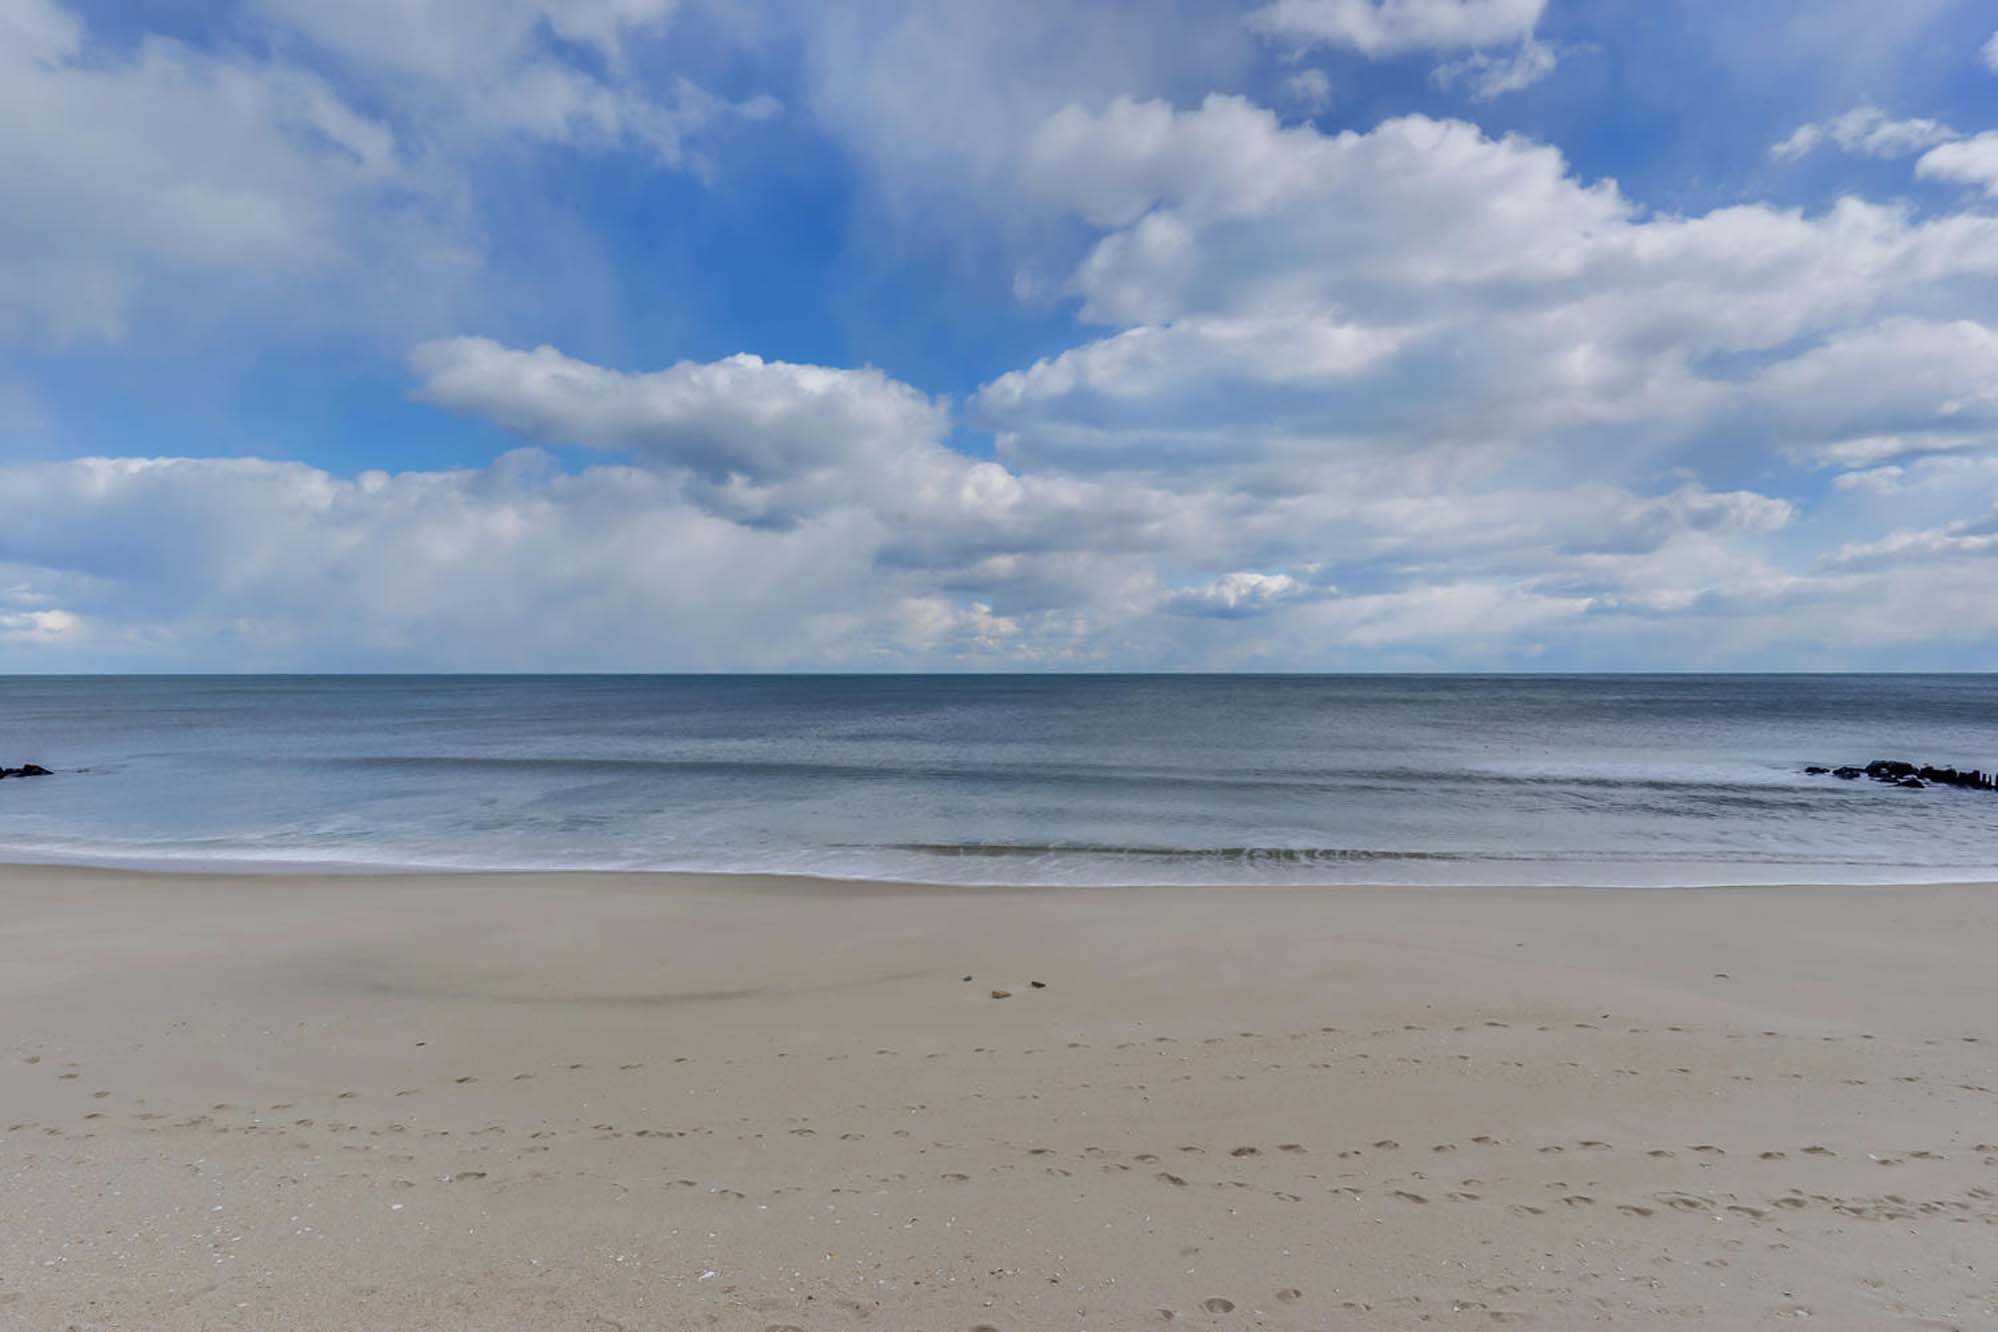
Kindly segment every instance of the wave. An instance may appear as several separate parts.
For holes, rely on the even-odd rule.
[[[939,782],[974,784],[1034,783],[1123,787],[1346,792],[1365,787],[1389,794],[1439,787],[1650,793],[1736,802],[1746,799],[1794,797],[1836,788],[1811,787],[1800,772],[1776,767],[1757,774],[1683,776],[1631,775],[1602,770],[1524,773],[1485,769],[1401,766],[1333,768],[1255,768],[1225,771],[1103,765],[1000,763],[983,758],[975,764],[872,763],[816,760],[696,757],[518,756],[387,754],[315,757],[305,762],[337,767],[587,776],[659,775],[664,776]]]
[[[832,850],[867,852],[895,852],[943,858],[1050,860],[1100,858],[1192,863],[1235,862],[1273,866],[1354,863],[1415,863],[1580,865],[1603,864],[1752,864],[1774,866],[1819,866],[1888,867],[1906,864],[1906,860],[1750,849],[1683,851],[1643,850],[1418,850],[1336,847],[1244,846],[1202,848],[1079,844],[979,843],[886,843],[878,844],[836,844]],[[1920,868],[1987,869],[1986,862],[1922,861]]]
[[[305,844],[219,837],[94,839],[52,837],[0,839],[0,863],[72,865],[189,872],[304,874],[410,872],[653,872],[728,876],[793,875],[834,880],[951,884],[966,887],[1061,887],[1291,885],[1696,887],[1756,884],[1986,882],[1998,877],[1990,861],[1884,858],[1748,850],[1679,852],[1422,850],[1342,847],[1253,846],[1205,847],[960,843],[837,844],[782,850],[714,847],[677,854],[603,848],[598,852],[457,847],[344,839],[315,839]]]
[[[1273,864],[1308,864],[1320,862],[1396,862],[1533,860],[1551,857],[1446,851],[1390,850],[1330,847],[1243,846],[1202,848],[1090,845],[1048,845],[985,843],[890,843],[882,844],[840,844],[836,850],[887,851],[942,857],[1049,859],[1075,856],[1197,862],[1204,861],[1266,862]]]

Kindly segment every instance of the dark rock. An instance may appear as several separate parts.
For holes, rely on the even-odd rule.
[[[12,777],[36,777],[53,775],[51,771],[39,765],[31,763],[18,768],[0,768],[0,779]]]
[[[1804,772],[1808,775],[1825,775],[1829,774],[1831,770],[1827,767],[1816,765],[1806,766]]]
[[[1831,775],[1847,780],[1867,776],[1880,783],[1912,789],[1941,786],[1967,790],[1990,791],[1998,790],[1998,775],[1976,769],[1960,770],[1950,766],[1918,765],[1902,761],[1878,759],[1863,767],[1843,766],[1831,770]],[[1807,773],[1822,774],[1826,770],[1814,765],[1805,769]]]

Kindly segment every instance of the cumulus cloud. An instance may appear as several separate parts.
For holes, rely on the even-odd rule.
[[[1977,520],[1959,520],[1939,528],[1896,532],[1875,541],[1846,544],[1825,559],[1824,566],[1836,570],[1876,570],[1900,565],[1989,560],[1998,556],[1998,521],[1988,517]]]
[[[39,645],[59,644],[76,638],[82,625],[78,617],[67,611],[59,609],[24,611],[0,611],[0,641]]]
[[[371,322],[418,327],[450,307],[480,270],[483,246],[462,163],[480,142],[508,134],[588,152],[636,145],[658,165],[699,167],[688,138],[729,121],[774,113],[768,98],[729,103],[680,78],[658,93],[624,75],[623,50],[634,34],[658,32],[673,8],[656,0],[600,0],[579,6],[492,0],[309,4],[262,0],[255,39],[197,45],[148,31],[130,43],[99,33],[60,0],[0,0],[0,177],[17,183],[0,215],[0,337],[68,344],[122,340],[145,313],[188,322],[204,311],[284,313],[287,325]],[[590,51],[597,73],[564,56],[578,47]]]
[[[1094,664],[1235,659],[1226,625],[1252,619],[1291,634],[1349,634],[1351,645],[1449,651],[1452,636],[1474,625],[1482,647],[1501,651],[1505,628],[1566,622],[1590,607],[1635,604],[1676,587],[1674,567],[1704,578],[1708,555],[1781,529],[1792,511],[1782,500],[1685,484],[1650,497],[1594,482],[1535,490],[1425,484],[1407,465],[1378,472],[1322,458],[1222,459],[1207,467],[1109,480],[1057,466],[1020,467],[973,459],[945,445],[946,408],[880,373],[729,358],[645,373],[611,371],[552,351],[463,339],[424,347],[415,358],[424,396],[539,440],[573,442],[630,456],[568,472],[531,447],[477,469],[338,477],[315,467],[250,459],[86,459],[0,468],[0,659],[43,664],[181,664],[398,666],[573,665],[583,644],[593,665],[698,668],[801,665]],[[1358,586],[1335,593],[1332,569],[1350,569]]]
[[[1320,69],[1303,69],[1285,78],[1282,87],[1287,98],[1310,114],[1320,113],[1330,105],[1332,98],[1332,85],[1329,76]]]
[[[738,356],[611,366],[558,347],[467,337],[422,341],[409,356],[418,401],[508,430],[529,447],[466,469],[360,473],[251,458],[97,458],[0,466],[0,662],[11,666],[492,667],[1344,666],[1663,665],[1876,664],[1902,644],[1998,634],[1985,513],[1998,510],[1998,216],[1847,196],[1819,209],[1740,203],[1693,212],[1660,211],[1532,137],[1416,114],[1330,134],[1294,119],[1322,84],[1289,88],[1289,119],[1243,96],[1114,96],[1155,79],[1169,56],[1085,19],[1065,49],[1062,7],[1029,0],[1016,13],[942,4],[819,13],[812,102],[885,190],[962,191],[971,214],[998,197],[1036,263],[1033,300],[1076,316],[1067,344],[993,374],[961,405],[885,370]],[[259,0],[269,48],[109,47],[49,0],[1,0],[20,38],[0,45],[0,105],[100,125],[139,183],[57,181],[101,215],[73,245],[33,199],[0,219],[0,283],[54,274],[118,300],[77,302],[69,337],[110,335],[162,262],[295,295],[302,278],[392,291],[422,236],[450,254],[457,196],[424,155],[440,142],[512,140],[693,165],[677,95],[631,74],[676,16],[661,0],[426,2],[395,50],[354,10]],[[1533,57],[1540,4],[1280,0],[1257,11],[1257,33],[1377,57],[1433,51],[1475,99]],[[1915,157],[1919,176],[1990,188],[1977,138],[1866,108],[1807,128],[1799,147]],[[55,169],[54,150],[0,128],[0,162]],[[1200,57],[1229,61],[1235,10]],[[60,304],[0,301],[50,327]],[[965,65],[987,37],[1001,56]]]
[[[163,270],[198,274],[243,299],[274,279],[357,277],[376,265],[396,275],[406,301],[465,261],[446,221],[450,204],[412,164],[388,126],[345,101],[323,79],[297,68],[244,56],[199,51],[171,39],[147,35],[130,51],[103,50],[74,14],[49,0],[0,0],[0,106],[0,176],[17,183],[0,215],[0,336],[45,335],[60,343],[122,336],[147,279]]]
[[[1198,585],[1176,589],[1166,597],[1164,604],[1169,611],[1180,614],[1224,618],[1243,618],[1264,614],[1281,604],[1310,594],[1313,588],[1285,573],[1264,573],[1238,570]]]
[[[642,146],[668,167],[686,163],[690,136],[732,117],[766,118],[779,109],[768,95],[731,103],[681,76],[659,91],[631,77],[627,52],[632,42],[662,37],[678,9],[678,0],[586,0],[569,4],[543,0],[344,0],[337,5],[308,0],[254,0],[254,8],[284,40],[301,41],[340,60],[358,78],[433,130],[470,137],[510,134],[587,149],[633,144]],[[594,57],[595,70],[567,57],[564,47],[582,47]]]
[[[1182,389],[1211,389],[1215,380],[1270,386],[1309,386],[1362,374],[1387,358],[1409,337],[1408,331],[1341,324],[1334,319],[1288,314],[1266,318],[1197,317],[1158,325],[1139,326],[1001,376],[980,392],[980,405],[1002,417],[1037,402],[1086,394],[1170,413],[1180,407]]]
[[[1193,110],[1119,100],[1097,114],[1071,109],[1050,119],[1025,160],[1027,188],[1073,209],[1103,232],[1070,279],[1085,318],[1117,329],[1104,338],[993,383],[977,401],[996,426],[1025,438],[1054,424],[1105,429],[1104,402],[1121,375],[1154,366],[1165,402],[1200,405],[1205,417],[1179,410],[1179,427],[1232,425],[1238,439],[1273,421],[1287,430],[1406,444],[1487,448],[1531,441],[1542,460],[1604,447],[1592,431],[1616,427],[1615,456],[1654,460],[1724,425],[1778,431],[1787,446],[1960,425],[1984,398],[1991,370],[1981,322],[1917,317],[1965,299],[1957,283],[1998,274],[1998,218],[1967,213],[1920,220],[1903,208],[1846,199],[1819,215],[1746,204],[1691,217],[1646,215],[1611,184],[1578,181],[1555,149],[1519,138],[1490,138],[1468,124],[1406,116],[1363,133],[1321,134],[1234,98],[1210,98]],[[1310,394],[1230,396],[1225,385],[1309,379]],[[1312,358],[1304,328],[1332,334],[1351,359]],[[1196,337],[1193,329],[1288,329],[1265,339]],[[1130,439],[1144,449],[1155,421],[1139,417]],[[1714,358],[1753,357],[1721,374]]]
[[[1307,43],[1347,47],[1377,59],[1417,51],[1487,47],[1530,38],[1545,10],[1545,0],[1273,0],[1251,14],[1250,24],[1266,33]]]
[[[1925,178],[1975,186],[1994,196],[1998,196],[1998,132],[1985,132],[1974,137],[1941,145],[1925,153],[1916,164],[1916,174]]]
[[[1875,105],[1861,105],[1825,122],[1807,122],[1770,148],[1770,155],[1778,161],[1797,161],[1828,141],[1845,152],[1877,158],[1895,158],[1909,156],[1958,137],[1956,131],[1944,123],[1930,118],[1893,119]]]
[[[1526,40],[1515,51],[1497,56],[1482,51],[1438,65],[1432,73],[1432,79],[1438,87],[1448,89],[1462,83],[1469,91],[1473,100],[1482,102],[1532,86],[1552,73],[1559,60],[1553,47],[1538,41]]]
[[[425,343],[411,355],[423,399],[487,417],[528,438],[634,451],[646,462],[685,469],[719,492],[735,484],[754,489],[877,465],[885,457],[935,444],[946,428],[945,406],[874,370],[840,370],[767,361],[748,353],[705,364],[687,362],[649,374],[624,374],[574,360],[548,346],[522,352],[479,337]]]
[[[1553,73],[1559,58],[1558,50],[1534,36],[1545,7],[1545,0],[1274,0],[1250,14],[1250,26],[1268,36],[1304,48],[1319,46],[1344,47],[1376,60],[1420,52],[1469,52],[1435,66],[1432,79],[1440,89],[1464,85],[1474,100],[1485,101],[1531,86]],[[1510,45],[1514,49],[1494,53],[1493,48]]]

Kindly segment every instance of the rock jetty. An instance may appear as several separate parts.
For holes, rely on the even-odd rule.
[[[16,768],[10,768],[0,767],[0,779],[23,777],[36,777],[53,775],[51,771],[39,765],[30,763]]]
[[[1914,764],[1903,760],[1873,760],[1863,767],[1850,765],[1831,768],[1812,764],[1804,770],[1809,775],[1829,775],[1842,780],[1857,780],[1861,777],[1907,789],[1922,789],[1934,785],[1985,791],[1998,790],[1998,773]]]

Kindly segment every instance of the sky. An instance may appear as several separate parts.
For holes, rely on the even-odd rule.
[[[1998,667],[1998,16],[1983,0],[847,0],[0,0],[0,671],[1974,670]]]

